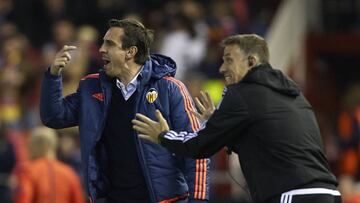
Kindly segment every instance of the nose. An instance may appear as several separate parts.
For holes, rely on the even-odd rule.
[[[99,50],[100,53],[105,53],[106,52],[104,46],[104,44],[102,44]]]
[[[224,64],[222,64],[219,69],[219,73],[222,74],[224,74],[226,68],[225,68]]]

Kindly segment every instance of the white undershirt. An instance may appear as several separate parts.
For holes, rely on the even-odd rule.
[[[116,86],[120,89],[123,96],[126,101],[131,97],[136,90],[137,88],[137,82],[138,84],[137,78],[140,73],[141,72],[143,68],[140,69],[140,70],[128,84],[126,87],[119,79],[116,79]]]

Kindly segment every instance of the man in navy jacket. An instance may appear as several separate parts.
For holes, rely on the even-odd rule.
[[[155,110],[160,108],[172,129],[194,132],[199,129],[199,122],[192,113],[194,109],[192,101],[185,86],[179,81],[173,78],[176,70],[176,63],[168,57],[160,55],[149,55],[149,48],[153,40],[153,31],[146,29],[140,22],[131,19],[117,20],[109,20],[109,29],[103,39],[103,43],[100,49],[104,63],[103,69],[98,73],[85,76],[80,82],[78,90],[74,93],[62,98],[61,70],[65,68],[71,59],[70,51],[75,50],[75,46],[65,46],[57,54],[49,70],[45,73],[42,85],[40,110],[43,123],[47,126],[54,128],[64,128],[78,125],[80,132],[82,159],[86,188],[91,200],[105,198],[107,203],[136,202],[197,202],[207,202],[209,187],[209,159],[195,159],[179,157],[160,146],[147,141],[139,140],[138,135],[132,129],[131,121],[136,113],[142,113],[153,119]]]

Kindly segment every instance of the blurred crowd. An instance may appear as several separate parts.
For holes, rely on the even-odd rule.
[[[87,74],[95,72],[101,67],[102,63],[98,51],[103,36],[108,27],[107,23],[109,19],[130,17],[139,19],[148,27],[154,29],[156,36],[152,51],[168,55],[176,61],[178,68],[177,77],[183,80],[189,76],[207,79],[219,79],[218,68],[221,61],[221,50],[218,45],[222,38],[234,33],[252,32],[264,36],[273,15],[280,0],[274,0],[260,4],[260,0],[253,1],[241,0],[207,1],[196,1],[192,0],[180,1],[156,0],[151,2],[136,0],[131,2],[120,0],[77,0],[73,1],[67,0],[0,0],[0,38],[1,50],[0,54],[1,80],[2,85],[0,101],[2,117],[15,129],[29,129],[39,124],[37,112],[38,104],[39,85],[42,75],[52,61],[56,52],[64,45],[75,45],[79,48],[74,54],[71,66],[65,73],[65,83],[64,94],[74,91],[80,78]]]
[[[176,61],[178,67],[176,77],[184,81],[193,97],[198,96],[200,89],[207,89],[216,102],[220,101],[223,83],[218,72],[222,54],[219,44],[224,37],[236,33],[256,33],[264,37],[279,4],[281,0],[167,0],[136,0],[130,1],[118,0],[0,0],[0,138],[0,202],[9,202],[16,197],[21,181],[17,180],[23,172],[23,167],[29,158],[28,140],[33,129],[41,125],[39,118],[39,94],[42,75],[52,61],[56,52],[64,45],[76,45],[78,49],[73,54],[70,66],[63,74],[63,94],[66,95],[76,90],[79,80],[86,74],[97,72],[102,63],[98,50],[104,34],[108,27],[107,23],[109,19],[130,17],[139,19],[148,27],[155,31],[155,42],[151,51],[168,55]],[[352,102],[344,102],[344,107],[339,116],[339,131],[337,151],[340,155],[336,158],[340,164],[333,166],[334,172],[341,176],[345,190],[353,194],[357,189],[353,183],[360,180],[360,100]],[[58,147],[56,152],[58,159],[70,166],[81,178],[79,144],[76,127],[58,131]],[[228,183],[219,182],[219,186],[214,186],[212,196],[230,203],[232,197],[235,202],[246,201],[248,197],[234,197]],[[227,171],[229,167],[229,160],[223,152],[213,158],[214,169],[218,171]],[[359,96],[360,89],[348,93]],[[351,101],[357,96],[349,96]],[[246,196],[246,191],[238,196]]]
[[[4,124],[4,129],[0,147],[1,169],[0,174],[9,174],[1,177],[0,185],[7,185],[9,189],[3,192],[0,186],[0,193],[4,193],[4,198],[1,202],[5,202],[6,197],[9,201],[12,193],[16,201],[16,194],[21,194],[21,181],[15,180],[24,174],[24,165],[29,159],[30,149],[27,144],[33,128],[41,125],[38,108],[39,102],[39,94],[42,75],[52,61],[56,52],[64,45],[76,45],[78,49],[73,54],[70,66],[63,74],[63,94],[66,95],[76,90],[79,80],[87,74],[96,72],[103,65],[98,51],[102,38],[108,27],[107,23],[109,19],[115,18],[119,19],[129,17],[138,19],[155,31],[155,41],[152,48],[152,52],[165,54],[171,57],[176,61],[178,69],[176,77],[182,80],[187,84],[192,95],[196,97],[201,89],[207,89],[219,102],[223,85],[218,72],[222,54],[219,44],[223,37],[236,33],[252,32],[264,36],[278,5],[281,0],[274,0],[264,3],[259,0],[241,0],[207,1],[189,0],[181,1],[155,0],[151,1],[137,0],[131,1],[115,0],[0,0],[0,119]],[[62,130],[57,132],[59,138],[57,152],[58,159],[72,167],[81,178],[80,162],[79,141],[76,127]],[[214,189],[214,198],[217,193],[227,198],[231,197],[231,188],[224,191],[223,186]],[[214,161],[214,168],[226,171],[229,163],[222,161]],[[216,159],[221,160],[227,155],[223,154]]]

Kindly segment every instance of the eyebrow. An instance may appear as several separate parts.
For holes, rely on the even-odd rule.
[[[225,53],[223,56],[223,57],[230,56],[230,53]]]
[[[107,39],[104,39],[103,37],[103,41],[107,43],[114,44],[116,44],[115,41]]]

